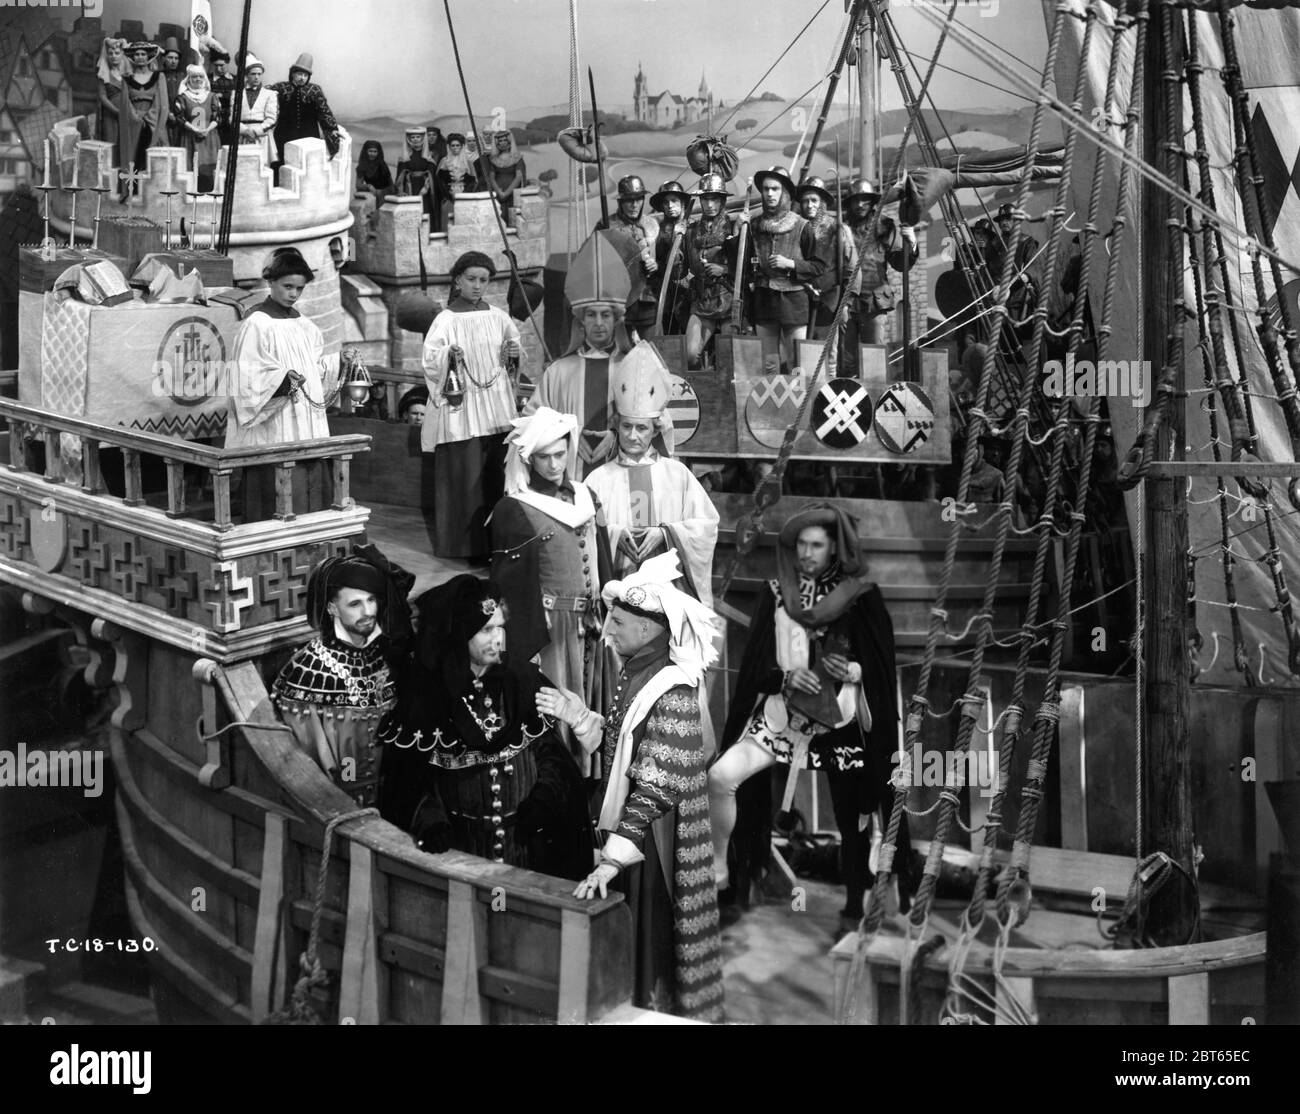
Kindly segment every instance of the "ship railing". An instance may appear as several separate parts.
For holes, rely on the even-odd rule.
[[[270,467],[275,470],[275,508],[270,520],[289,523],[308,508],[295,506],[293,470],[307,462],[328,462],[334,486],[329,510],[344,511],[356,506],[350,492],[350,465],[353,455],[369,450],[370,437],[358,434],[229,450],[62,415],[0,397],[0,417],[9,425],[9,472],[40,476],[48,485],[72,487],[87,495],[118,499],[128,508],[151,506],[145,490],[145,463],[150,457],[161,462],[165,472],[165,513],[168,519],[190,519],[202,524],[199,507],[190,505],[185,469],[196,469],[210,480],[212,495],[210,527],[222,535],[236,526],[232,512],[232,490],[235,478],[251,468]],[[105,481],[102,456],[105,449],[122,452],[122,494],[116,495]]]

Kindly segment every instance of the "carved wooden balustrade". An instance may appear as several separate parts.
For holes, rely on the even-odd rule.
[[[0,580],[130,629],[225,662],[304,641],[309,631],[303,613],[307,576],[318,561],[364,539],[369,510],[357,506],[349,490],[352,457],[369,450],[370,438],[361,434],[230,451],[60,415],[0,398],[0,417],[9,425],[7,467],[0,470]],[[276,473],[274,510],[266,520],[236,521],[231,502],[246,469],[269,467]],[[326,462],[333,480],[333,497],[327,508],[313,511],[295,504],[293,469],[307,462]]]

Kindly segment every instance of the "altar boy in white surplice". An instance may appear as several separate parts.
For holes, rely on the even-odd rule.
[[[337,355],[326,355],[324,338],[317,324],[293,307],[315,275],[296,247],[277,248],[266,260],[261,275],[269,284],[268,297],[242,321],[234,343],[234,375],[231,382],[225,448],[262,447],[330,436],[325,407],[336,396],[339,374]],[[300,513],[324,509],[333,493],[325,461],[302,461],[293,469],[294,511]],[[272,465],[246,467],[244,475],[245,522],[264,520],[275,514],[275,471]]]
[[[672,458],[673,428],[666,411],[671,395],[671,379],[665,366],[649,345],[639,345],[613,370],[611,387],[618,446],[617,458],[598,467],[585,479],[604,507],[616,577],[626,577],[650,557],[673,548],[678,552],[689,592],[711,607],[712,562],[718,534],[719,513],[688,466]],[[656,439],[665,448],[662,454],[655,446]]]

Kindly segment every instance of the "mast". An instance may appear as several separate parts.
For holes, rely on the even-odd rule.
[[[874,9],[869,2],[860,15],[857,38],[857,62],[859,87],[860,149],[861,155],[860,176],[874,182],[877,176],[878,143],[877,62],[874,27]]]
[[[1149,557],[1145,587],[1150,609],[1144,751],[1141,769],[1146,812],[1141,834],[1143,852],[1164,851],[1186,872],[1186,878],[1175,877],[1151,901],[1146,933],[1164,946],[1192,942],[1197,923],[1197,895],[1186,879],[1195,878],[1190,780],[1190,660],[1188,652],[1187,576],[1170,571],[1184,569],[1189,546],[1185,479],[1160,474],[1146,479],[1146,520],[1136,526],[1147,531]],[[1139,227],[1142,231],[1141,276],[1145,342],[1143,354],[1154,379],[1171,361],[1175,368],[1175,392],[1158,432],[1154,460],[1185,459],[1185,371],[1182,351],[1184,259],[1180,205],[1164,191],[1144,182]],[[1165,150],[1165,137],[1183,135],[1182,94],[1178,79],[1184,64],[1180,13],[1170,5],[1157,5],[1152,13],[1157,22],[1148,36],[1144,96],[1147,109],[1143,157],[1175,181],[1179,180],[1178,151]]]

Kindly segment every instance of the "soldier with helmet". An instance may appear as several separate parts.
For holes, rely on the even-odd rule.
[[[679,335],[685,332],[690,303],[685,288],[688,282],[684,248],[679,246],[675,256],[673,252],[674,239],[684,236],[693,199],[680,182],[674,180],[665,183],[650,198],[650,207],[658,213],[660,227],[655,249],[658,271],[654,285],[657,299],[662,296],[665,303],[662,331],[665,335]],[[663,294],[665,282],[669,284],[667,292]],[[672,264],[669,275],[670,259]]]
[[[780,363],[787,371],[795,366],[795,344],[807,336],[809,311],[808,286],[817,282],[827,269],[827,262],[819,255],[814,230],[808,222],[791,210],[796,189],[785,167],[773,167],[754,175],[754,181],[762,201],[762,211],[750,226],[750,249],[746,266],[753,290],[750,315],[760,338],[778,343]]]
[[[840,296],[840,285],[853,274],[856,266],[856,251],[852,232],[831,209],[835,199],[821,177],[810,176],[799,187],[797,195],[803,217],[813,226],[819,256],[829,262],[826,271],[812,284],[815,294],[810,312],[810,338],[824,340],[834,319]]]
[[[602,222],[597,228],[603,228],[624,259],[633,280],[632,294],[627,305],[624,323],[629,331],[641,336],[651,329],[656,318],[657,296],[653,279],[659,270],[655,250],[659,232],[659,223],[654,217],[644,212],[647,191],[641,176],[629,175],[618,180],[617,210],[610,215],[608,226]]]
[[[869,180],[860,178],[852,181],[846,201],[846,221],[853,234],[855,247],[861,266],[849,288],[851,298],[840,363],[840,375],[857,376],[859,344],[879,344],[883,338],[882,319],[896,308],[896,296],[888,271],[889,266],[899,269],[902,263],[901,238],[911,232],[902,230],[897,222],[879,212],[880,192]],[[914,247],[909,256],[909,267],[915,264],[916,254]]]
[[[737,244],[735,225],[725,212],[725,200],[730,194],[721,175],[710,172],[701,178],[692,195],[699,200],[699,216],[686,230],[684,248],[690,279],[690,314],[686,329],[688,368],[701,368],[704,349],[720,326],[731,315]]]

